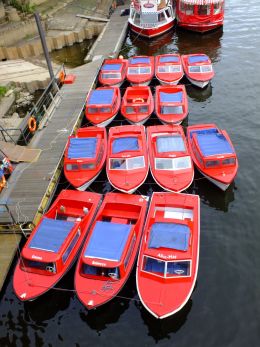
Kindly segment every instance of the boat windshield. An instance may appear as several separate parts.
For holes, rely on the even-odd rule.
[[[106,107],[102,106],[104,107],[88,107],[87,109],[89,114],[105,113],[111,113],[111,107]]]
[[[201,65],[199,66],[189,66],[189,72],[192,73],[205,73],[212,72],[212,65]]]
[[[128,69],[128,73],[129,75],[144,74],[150,74],[151,72],[151,68],[149,67],[129,67]]]
[[[181,72],[181,66],[179,65],[166,65],[164,66],[159,66],[158,68],[158,72],[161,73],[172,73]]]
[[[119,79],[121,78],[121,74],[119,73],[102,73],[102,78],[105,79]]]
[[[118,267],[110,268],[109,268],[94,266],[86,264],[83,263],[81,270],[81,273],[84,275],[96,276],[109,277],[115,279],[120,279],[120,272]]]
[[[186,157],[174,158],[169,159],[167,158],[155,158],[155,169],[160,170],[179,170],[190,169],[191,167],[191,158],[188,156],[184,156]]]
[[[191,261],[189,260],[175,261],[164,261],[159,259],[153,258],[146,256],[144,256],[143,261],[143,265],[142,270],[157,276],[166,278],[173,277],[187,277],[191,275]]]
[[[49,262],[44,262],[32,260],[29,260],[25,258],[21,258],[20,266],[22,270],[27,271],[29,267],[30,268],[37,271],[37,270],[46,271],[52,273],[56,273],[56,267],[55,263]]]
[[[146,105],[142,106],[130,106],[126,107],[126,113],[129,114],[145,113],[148,113],[148,106]]]
[[[113,170],[130,170],[143,168],[145,165],[145,161],[143,156],[138,156],[140,157],[136,157],[125,159],[118,158],[114,159],[110,159],[110,169]]]
[[[236,158],[227,158],[222,160],[222,165],[235,165],[236,163]]]
[[[220,165],[220,161],[218,160],[209,160],[205,161],[205,167],[208,168],[216,167]]]
[[[77,164],[67,164],[66,166],[66,170],[69,171],[75,171],[79,170],[79,165]]]
[[[81,169],[85,170],[94,169],[95,167],[95,163],[85,163],[81,165]]]
[[[161,114],[182,114],[183,112],[183,108],[180,104],[180,106],[161,106]]]

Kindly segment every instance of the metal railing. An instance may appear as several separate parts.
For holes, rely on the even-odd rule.
[[[60,92],[61,82],[59,77],[61,73],[65,74],[65,69],[63,64],[55,74],[54,78],[50,81],[48,85],[37,102],[33,107],[29,113],[24,117],[19,127],[15,128],[9,128],[7,129],[0,126],[0,132],[1,136],[5,142],[9,142],[18,143],[21,145],[27,145],[30,141],[36,132],[30,132],[28,126],[28,122],[31,117],[35,118],[38,129],[43,119],[50,116],[49,108],[53,104],[52,112],[57,106],[55,100],[55,96]]]

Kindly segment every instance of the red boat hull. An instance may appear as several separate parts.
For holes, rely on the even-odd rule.
[[[164,33],[165,33],[174,27],[174,19],[173,21],[164,25],[158,27],[152,28],[141,28],[134,25],[130,23],[130,28],[132,31],[140,36],[147,38],[153,38],[163,34]]]

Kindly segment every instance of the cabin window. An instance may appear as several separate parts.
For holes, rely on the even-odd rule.
[[[194,6],[190,4],[186,4],[185,9],[185,11],[186,15],[190,15],[194,14]]]
[[[221,3],[214,3],[213,6],[213,13],[215,14],[219,14],[221,11]]]
[[[183,107],[181,106],[161,106],[161,114],[182,114],[183,112]]]
[[[158,68],[158,72],[161,73],[168,73],[181,72],[181,66],[179,65],[167,65],[165,66],[159,66]]]
[[[177,276],[179,277],[186,276],[190,276],[190,272],[191,262],[189,261],[176,261],[172,262],[167,262],[166,278],[167,277],[173,277]]]
[[[208,5],[198,5],[198,15],[210,15],[210,7],[212,6]]]
[[[63,264],[64,263],[65,263],[69,256],[73,248],[78,240],[80,236],[80,229],[78,229],[77,233],[72,240],[70,244],[67,248],[62,257]]]
[[[160,22],[161,23],[166,21],[165,15],[164,12],[162,12],[158,14],[158,22]]]
[[[75,171],[79,170],[79,168],[78,164],[67,164],[66,167],[67,171]]]
[[[129,249],[125,258],[124,265],[125,269],[127,268],[131,255],[133,251],[134,246],[136,241],[136,236],[134,235],[131,241],[131,243]]]
[[[100,107],[99,110],[100,113],[110,113],[111,112],[111,108],[109,107]]]
[[[103,157],[104,152],[104,148],[103,143],[101,147],[101,148],[98,154],[97,160],[96,164],[97,162],[97,165],[99,165]],[[95,165],[94,166],[95,168]]]
[[[173,166],[172,159],[162,159],[156,158],[155,161],[155,168],[158,170],[169,170],[173,168]]]
[[[201,68],[201,72],[204,73],[211,72],[212,70],[212,65],[202,65]]]
[[[219,164],[220,164],[218,160],[207,160],[205,163],[205,167],[208,168],[219,166]]]
[[[40,270],[47,271],[52,273],[56,273],[56,267],[55,263],[49,262],[42,262],[33,260],[29,260],[24,258],[22,258],[21,263],[20,262],[22,270],[27,270],[27,268],[31,268],[36,270]]]
[[[149,258],[151,257],[144,256],[143,263],[143,270],[147,272],[152,273],[159,276],[164,277],[165,267],[166,264],[165,261],[160,260],[153,258]]]
[[[201,71],[200,70],[200,66],[189,66],[189,72],[192,73],[200,73]]]
[[[184,156],[186,157],[174,158],[170,159],[162,158],[156,158],[155,161],[155,168],[158,170],[182,170],[191,168],[191,158],[188,156]]]
[[[222,165],[235,165],[236,161],[236,159],[234,158],[227,158],[222,160]]]
[[[134,21],[135,24],[139,24],[140,26],[140,14],[136,12],[135,14]]]
[[[121,78],[121,74],[119,73],[103,73],[102,76],[103,79],[119,79]]]
[[[138,156],[140,157],[136,157],[127,159],[127,169],[129,170],[143,168],[145,166],[144,157],[142,156]]]
[[[91,107],[87,107],[89,108],[87,109],[89,114],[94,114],[98,113],[99,109],[98,111],[98,108]]]
[[[129,114],[134,114],[135,112],[135,111],[134,107],[129,106],[127,107],[126,108],[126,113]]]
[[[81,169],[86,170],[90,169],[94,169],[95,168],[95,164],[93,163],[86,163],[81,165]]]
[[[148,106],[140,106],[138,109],[139,112],[142,113],[147,113],[148,111]]]
[[[128,73],[129,75],[144,74],[150,74],[151,72],[151,68],[149,67],[131,67],[129,68],[128,69]]]
[[[82,267],[82,274],[85,275],[99,276],[117,279],[120,279],[120,274],[119,269],[118,267],[112,268],[98,267],[85,264],[83,264]]]
[[[126,170],[126,159],[111,159],[110,162],[110,169],[122,170]]]
[[[168,8],[165,12],[165,13],[168,18],[172,16],[171,15],[169,10]]]

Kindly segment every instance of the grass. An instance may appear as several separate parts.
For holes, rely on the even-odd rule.
[[[0,98],[4,96],[8,90],[8,88],[4,86],[0,86]]]
[[[32,5],[28,3],[21,3],[16,0],[11,0],[10,3],[10,4],[18,10],[25,13],[33,13],[35,10],[35,5]]]

